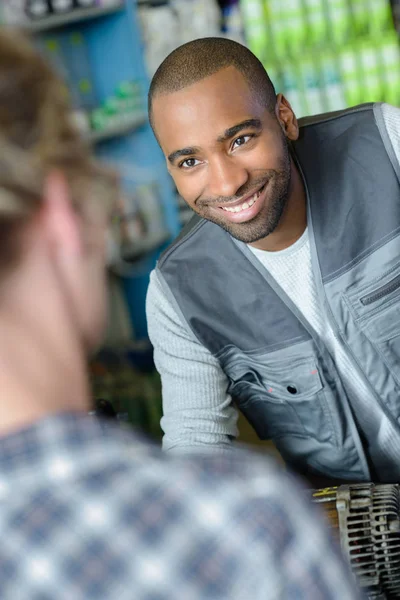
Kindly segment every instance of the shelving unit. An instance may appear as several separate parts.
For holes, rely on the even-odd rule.
[[[123,187],[137,185],[155,184],[159,192],[164,219],[165,229],[156,235],[151,235],[132,245],[132,251],[126,249],[125,256],[134,262],[138,260],[141,266],[121,279],[134,332],[138,339],[147,339],[145,304],[149,275],[161,251],[169,241],[178,234],[180,228],[177,204],[174,197],[174,189],[166,169],[164,158],[151,130],[146,113],[142,111],[134,114],[119,124],[113,125],[106,129],[89,133],[89,138],[94,147],[96,155],[121,171]],[[56,40],[67,33],[81,32],[84,37],[87,48],[92,80],[96,91],[96,98],[102,107],[122,82],[140,81],[143,86],[143,94],[147,93],[149,83],[143,56],[136,0],[116,1],[113,5],[75,10],[63,15],[56,15],[33,22],[25,27],[41,41],[49,35]]]
[[[169,4],[169,0],[138,0],[137,2],[139,6],[147,6],[154,7],[161,6]]]
[[[91,131],[89,134],[89,139],[92,144],[95,144],[116,138],[132,134],[136,129],[147,123],[147,114],[144,112],[133,115],[123,122],[103,130],[95,131]]]
[[[84,21],[104,17],[124,9],[124,1],[116,2],[115,5],[100,7],[95,7],[84,9],[77,9],[64,14],[50,16],[28,24],[25,28],[30,32],[35,33],[39,33],[71,25],[77,23],[81,23]]]

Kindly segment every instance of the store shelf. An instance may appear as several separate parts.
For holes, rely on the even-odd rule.
[[[97,18],[121,11],[125,5],[125,1],[117,1],[113,6],[95,7],[84,9],[75,9],[67,13],[58,15],[53,15],[25,25],[27,30],[33,33],[37,33],[66,26],[74,23]]]
[[[137,0],[137,2],[138,6],[142,6],[155,7],[159,6],[168,5],[169,4],[169,0]]]
[[[128,119],[123,122],[116,125],[100,131],[93,131],[89,134],[89,138],[90,142],[94,144],[111,139],[116,137],[120,137],[128,134],[139,127],[147,123],[147,114],[145,112],[132,116],[128,121]]]

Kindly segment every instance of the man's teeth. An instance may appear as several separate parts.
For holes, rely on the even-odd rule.
[[[259,191],[254,194],[251,198],[247,200],[241,205],[235,206],[236,207],[222,206],[223,210],[234,213],[237,213],[247,209],[253,205],[261,194],[263,188],[262,187]]]

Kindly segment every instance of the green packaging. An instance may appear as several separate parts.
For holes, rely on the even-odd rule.
[[[324,111],[330,112],[331,111],[341,110],[347,107],[344,87],[341,75],[339,63],[336,53],[332,50],[325,50],[320,56],[320,61],[321,77],[323,89]]]
[[[308,36],[307,45],[313,48],[318,47],[322,47],[325,45],[328,38],[328,22],[326,14],[324,0],[304,0],[305,14],[308,30]]]
[[[144,109],[143,95],[142,95],[140,82],[136,81],[124,81],[117,87],[115,95],[118,100],[121,111],[128,113],[137,112]]]
[[[352,38],[361,36],[368,35],[370,22],[368,6],[365,0],[351,0],[351,14],[352,24],[351,28],[352,34]]]
[[[329,37],[330,41],[333,46],[338,46],[348,42],[351,38],[351,28],[352,24],[351,15],[351,8],[348,0],[325,0],[326,4],[326,8],[327,20],[329,24]]]
[[[384,80],[382,74],[381,68],[380,53],[378,52],[377,45],[373,40],[366,40],[358,43],[358,49],[362,72],[362,83],[361,102],[374,102],[379,101],[382,99],[384,91]]]
[[[278,63],[273,63],[275,64],[266,64],[264,65],[267,72],[269,76],[277,94],[281,92],[283,88],[282,84],[280,71]]]
[[[296,64],[286,61],[284,64],[284,68],[282,72],[282,91],[284,95],[290,103],[294,112],[298,118],[307,115],[307,107],[305,95],[302,83],[301,75]]]
[[[275,57],[278,59],[285,59],[287,52],[287,32],[285,26],[285,18],[284,16],[285,12],[283,8],[283,4],[281,0],[265,0],[265,8],[271,32],[271,38],[274,50]]]
[[[321,75],[319,65],[316,59],[303,59],[299,64],[299,69],[302,80],[302,86],[305,92],[306,108],[306,114],[309,115],[319,114],[324,112],[324,99],[322,89]]]
[[[393,30],[394,28],[392,14],[389,0],[365,0],[366,5],[365,9],[368,14],[368,23],[370,35],[380,38],[380,37],[384,31]]]
[[[261,62],[264,62],[266,57],[269,39],[268,37],[267,16],[265,9],[265,0],[242,0],[241,9],[248,46]]]
[[[300,51],[303,51],[307,40],[307,22],[305,9],[302,0],[286,0],[282,2],[281,17],[283,21],[283,27],[285,40],[286,50],[292,57],[297,57]]]
[[[339,60],[341,79],[343,83],[345,98],[347,106],[353,106],[362,103],[362,73],[356,48],[356,44],[352,43],[345,47],[339,55]]]
[[[101,131],[108,128],[110,124],[108,116],[105,112],[103,108],[99,108],[92,111],[90,118],[91,128],[96,131]]]
[[[384,38],[379,46],[379,51],[381,60],[383,83],[383,99],[384,101],[394,105],[399,105],[400,101],[400,80],[399,76],[400,64],[400,54],[399,43],[397,38],[397,34],[393,32],[385,35]]]

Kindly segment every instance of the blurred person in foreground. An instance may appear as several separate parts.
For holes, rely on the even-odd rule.
[[[359,597],[351,576],[326,532],[293,483],[271,464],[243,455],[216,458],[171,458],[133,433],[87,415],[90,403],[86,356],[101,340],[105,311],[105,237],[110,212],[119,194],[114,176],[95,164],[84,142],[72,126],[63,86],[26,41],[16,35],[0,33],[0,407],[0,599],[5,600],[107,599],[192,600],[210,598],[235,600],[289,598],[346,600]]]
[[[155,349],[155,361],[163,382],[163,446],[167,451],[184,452],[196,447],[217,451],[229,449],[237,433],[237,409],[241,410],[261,439],[272,439],[288,466],[310,478],[322,476],[335,480],[399,482],[400,473],[400,109],[380,102],[298,120],[285,96],[277,92],[262,64],[246,47],[224,38],[206,38],[187,43],[170,54],[155,73],[149,93],[149,117],[178,191],[196,215],[160,260],[151,277],[147,306],[149,333]]]

